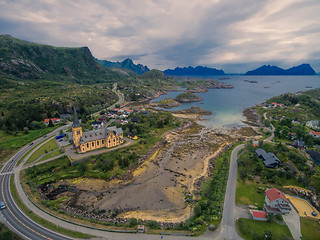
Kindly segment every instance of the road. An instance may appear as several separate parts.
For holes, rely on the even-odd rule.
[[[20,210],[15,204],[11,195],[10,188],[10,177],[13,170],[17,162],[21,159],[23,155],[27,152],[35,145],[44,140],[40,138],[32,142],[34,143],[31,147],[29,144],[12,157],[13,161],[5,164],[1,171],[0,181],[1,183],[1,188],[0,201],[5,201],[6,208],[0,211],[5,219],[9,226],[21,234],[24,238],[28,239],[37,240],[67,240],[72,238],[65,237],[49,230],[41,226],[34,222],[23,214]],[[52,136],[58,133],[61,128],[59,128],[49,134],[48,133],[48,137]]]
[[[269,137],[264,140],[268,142],[272,142],[272,141],[274,137],[275,128],[273,124],[270,123],[271,129],[271,136],[269,136]],[[266,120],[269,119],[267,117],[267,113],[266,111],[263,115]]]
[[[221,230],[219,239],[233,240],[234,239],[241,239],[236,230],[235,223],[236,218],[235,211],[236,211],[235,204],[236,185],[237,181],[237,156],[239,151],[245,147],[245,144],[243,144],[238,146],[232,151],[230,160],[230,164],[229,173],[226,191],[223,210],[223,214],[221,224],[220,226]]]
[[[117,89],[117,83],[115,83],[114,82],[113,87],[112,91],[118,96],[118,101],[112,105],[107,108],[107,110],[112,109],[118,104],[121,106],[124,102],[124,94],[122,93],[118,90]],[[98,116],[101,111],[99,111],[90,115],[94,117],[97,116]]]

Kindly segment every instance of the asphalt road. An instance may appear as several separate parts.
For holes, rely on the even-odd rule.
[[[112,91],[118,96],[118,101],[112,105],[105,109],[107,109],[107,110],[112,109],[116,106],[115,105],[119,104],[121,106],[124,102],[124,94],[122,93],[118,90],[117,89],[117,83],[114,83]],[[98,116],[101,111],[98,111],[98,112],[91,114],[91,116]]]
[[[230,160],[230,166],[228,179],[225,197],[223,210],[223,214],[221,224],[221,230],[219,239],[233,240],[234,239],[242,239],[238,234],[236,230],[235,223],[236,218],[235,211],[236,211],[235,204],[236,185],[237,181],[237,157],[238,153],[241,149],[245,147],[244,143],[241,145],[237,146],[232,152]]]
[[[28,239],[37,240],[66,240],[71,239],[50,231],[46,229],[34,222],[23,214],[20,210],[15,204],[12,198],[10,191],[10,177],[12,174],[13,169],[17,162],[21,159],[23,155],[27,152],[33,147],[44,140],[40,138],[34,141],[32,146],[28,145],[21,150],[12,157],[13,161],[5,164],[1,171],[0,178],[1,188],[0,197],[0,201],[5,201],[6,208],[0,211],[9,226],[21,234],[24,238]],[[61,128],[60,128],[50,133],[47,137],[57,134]]]

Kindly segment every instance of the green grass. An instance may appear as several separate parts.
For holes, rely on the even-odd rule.
[[[0,239],[11,240],[22,240],[24,239],[17,234],[9,229],[5,224],[1,223],[0,224]]]
[[[261,221],[257,221],[250,219],[245,219],[241,218],[236,221],[238,231],[241,237],[246,240],[267,239],[292,239],[292,236],[289,229],[286,225],[280,225],[273,221],[266,221],[268,222]],[[264,238],[265,235],[268,235],[268,238]]]
[[[57,149],[58,150],[52,151],[54,152],[49,153],[39,160],[38,162],[41,162],[50,158],[55,157],[62,154],[62,153],[61,151]]]
[[[264,191],[259,189],[259,187],[261,187],[260,189],[264,189],[264,187],[257,184],[251,181],[246,180],[248,181],[243,182],[242,180],[238,179],[237,183],[236,196],[236,203],[247,205],[254,205],[261,209],[263,208],[264,200],[265,196],[264,195]]]
[[[10,190],[13,198],[15,202],[22,211],[30,218],[37,223],[55,232],[74,238],[79,238],[88,239],[94,237],[94,236],[70,230],[60,227],[61,226],[58,227],[54,224],[40,217],[34,213],[24,205],[24,204],[19,197],[13,180],[13,176],[10,179]]]
[[[58,146],[54,138],[50,140],[43,145],[37,150],[33,153],[27,161],[27,163],[31,163],[35,161],[39,158],[44,154],[48,152],[50,152],[54,150],[58,149]],[[57,156],[59,153],[58,151],[58,153]]]
[[[305,240],[313,240],[320,239],[320,225],[318,221],[310,220],[306,218],[300,218],[301,228],[302,238],[300,239]]]
[[[3,149],[9,148],[13,148],[17,149],[23,146],[48,133],[61,126],[62,125],[56,125],[53,127],[48,127],[41,129],[34,130],[30,130],[28,134],[19,133],[17,136],[7,134],[0,130],[0,148],[5,148]]]
[[[7,134],[1,130],[0,131],[0,162],[4,160],[6,160],[16,152],[16,150],[29,143],[48,133],[61,126],[62,125],[57,125],[53,127],[49,127],[42,129],[34,130],[30,130],[28,134],[24,134],[21,132],[16,136]]]

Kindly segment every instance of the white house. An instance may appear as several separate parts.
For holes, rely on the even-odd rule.
[[[319,127],[319,121],[317,120],[310,120],[312,121],[307,121],[306,124],[307,127],[314,129],[319,129],[318,125]]]
[[[265,199],[266,205],[265,203],[264,208],[267,213],[280,214],[286,214],[290,213],[291,209],[290,205],[289,204],[289,200],[285,197],[283,193],[275,188],[273,188],[265,191],[266,197],[265,195]]]

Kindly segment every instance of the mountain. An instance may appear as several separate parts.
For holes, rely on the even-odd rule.
[[[190,66],[187,69],[186,67],[182,68],[178,67],[173,70],[172,69],[168,69],[164,71],[163,71],[166,75],[173,76],[187,76],[198,75],[202,76],[213,75],[225,75],[225,74],[223,70],[219,70],[214,68],[210,68],[206,67],[198,66],[195,68],[194,68]]]
[[[102,60],[96,59],[96,61],[100,63],[102,65],[107,68],[123,68],[128,69],[140,75],[146,72],[150,71],[150,69],[148,67],[141,64],[134,64],[132,60],[129,58],[128,58],[121,62],[114,62],[106,60]]]
[[[316,73],[312,67],[308,64],[300,64],[302,65],[292,67],[292,68],[287,69],[283,69],[276,66],[264,65],[254,70],[250,71],[249,71],[244,75],[316,75]]]
[[[83,83],[112,82],[116,80],[123,79],[125,74],[105,68],[96,62],[88,47],[72,48],[56,47],[34,43],[14,38],[9,35],[0,35],[0,75],[3,77],[8,77],[20,80],[30,80],[43,79],[47,80]]]

